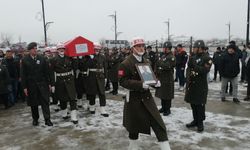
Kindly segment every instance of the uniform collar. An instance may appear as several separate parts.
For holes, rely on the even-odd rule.
[[[138,62],[142,62],[142,56],[140,56],[133,54],[133,55],[136,59]]]

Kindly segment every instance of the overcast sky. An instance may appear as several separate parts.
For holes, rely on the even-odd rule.
[[[48,30],[48,37],[54,43],[66,41],[80,35],[85,37],[93,41],[97,41],[103,38],[108,39],[114,39],[114,30],[112,30],[114,24],[114,20],[107,16],[117,11],[117,18],[118,32],[122,32],[117,39],[124,39],[129,40],[135,36],[141,36],[148,40],[162,39],[167,37],[167,25],[162,22],[170,20],[170,34],[174,36],[179,36],[184,35],[202,39],[219,38],[228,38],[228,28],[226,24],[231,21],[231,34],[235,37],[246,38],[247,0],[44,0],[45,5],[46,21],[53,21]],[[14,41],[18,41],[19,37],[24,41],[28,42],[33,41],[41,42],[43,39],[43,26],[41,18],[41,0],[0,0],[0,33],[11,35]]]

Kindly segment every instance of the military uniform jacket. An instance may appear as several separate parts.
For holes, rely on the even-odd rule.
[[[94,58],[92,59],[88,59],[87,63],[88,71],[88,75],[86,79],[86,85],[89,87],[87,88],[86,89],[86,93],[92,95],[98,94],[100,91],[100,94],[105,94],[105,79],[106,69],[105,60],[106,60],[104,55],[98,54],[99,55],[94,55]],[[94,71],[95,70],[97,71]]]
[[[191,57],[190,58],[188,63],[187,74],[186,92],[185,95],[185,101],[189,103],[198,105],[202,104],[206,104],[207,100],[208,88],[207,74],[210,70],[212,64],[212,60],[207,54],[203,53],[204,54],[198,54]]]
[[[10,79],[8,71],[6,67],[6,66],[0,64],[0,94],[5,94],[9,92],[8,88],[9,82],[10,84]]]
[[[108,68],[108,76],[112,83],[113,82],[118,82],[118,70],[119,64],[120,64],[122,59],[120,55],[118,54],[119,53],[115,54],[110,57],[109,56],[108,65],[109,65]]]
[[[41,100],[40,96],[42,96],[42,99],[48,101],[49,101],[49,86],[51,83],[49,71],[49,66],[43,56],[37,55],[35,59],[34,59],[29,55],[28,55],[24,57],[21,62],[21,81],[24,89],[26,89],[26,87],[28,91],[28,95],[27,104],[30,106],[37,106],[41,104],[40,100]]]
[[[174,76],[173,78],[174,69],[176,62],[175,58],[172,53],[171,51],[170,53],[166,54],[164,53],[163,55],[159,57],[158,61],[156,63],[156,75],[161,84],[161,87],[157,88],[156,91],[156,97],[166,100],[170,100],[174,98]]]
[[[57,56],[51,60],[51,69],[53,72],[53,84],[55,87],[55,95],[58,100],[63,101],[67,101],[74,100],[76,95],[75,83],[74,82],[74,70],[73,61],[70,57],[66,56],[63,57]]]
[[[149,90],[144,90],[142,86],[143,83],[137,71],[135,64],[139,63],[133,55],[131,54],[130,56],[120,64],[118,73],[119,77],[119,81],[121,86],[129,90],[129,101],[125,101],[124,107],[123,122],[124,127],[129,131],[127,132],[135,133],[139,133],[150,134],[150,122],[149,117],[152,116],[159,124],[165,131],[166,129],[165,125],[160,115],[156,105],[152,96]],[[141,63],[147,63],[149,62],[144,59]]]
[[[76,91],[77,89],[78,93],[81,93],[86,92],[87,85],[86,82],[88,74],[88,70],[87,61],[91,58],[88,56],[83,57],[82,59],[78,59],[78,71],[80,72],[76,72],[77,76],[76,74],[77,77],[75,81],[76,87]]]

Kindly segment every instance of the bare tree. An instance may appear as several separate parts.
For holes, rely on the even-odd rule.
[[[11,42],[12,42],[13,38],[11,34],[3,33],[1,33],[1,38],[0,36],[1,40],[1,43],[7,46],[10,46]]]

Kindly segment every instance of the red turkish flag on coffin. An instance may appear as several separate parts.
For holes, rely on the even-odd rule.
[[[74,39],[69,41],[65,43],[64,44],[66,49],[65,54],[66,55],[70,57],[83,56],[87,55],[91,55],[95,53],[94,48],[94,43],[89,40],[80,36],[79,36],[75,38]]]

